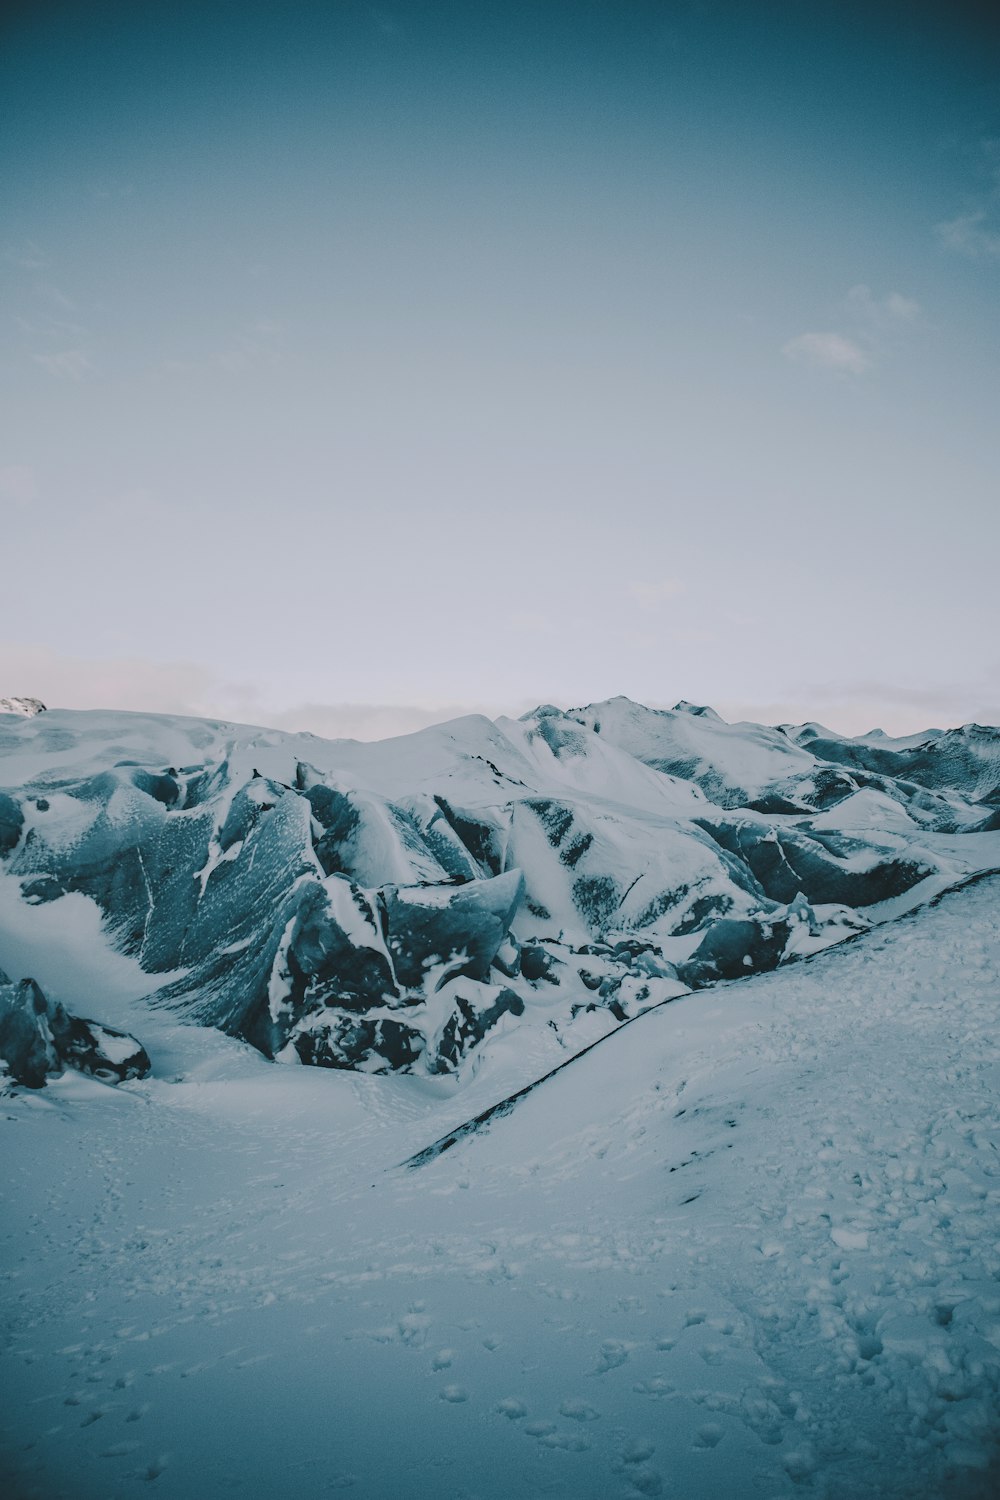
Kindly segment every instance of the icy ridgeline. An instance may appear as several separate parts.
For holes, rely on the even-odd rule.
[[[248,1040],[269,1056],[352,1069],[450,1072],[492,1028],[512,1026],[526,1010],[564,1037],[586,1013],[588,1035],[697,985],[774,966],[898,912],[959,880],[986,859],[972,833],[1000,828],[1000,731],[976,726],[897,742],[878,733],[847,741],[813,724],[799,729],[726,724],[710,710],[683,704],[665,713],[619,699],[566,713],[544,707],[518,721],[471,717],[384,742],[331,741],[210,721],[117,713],[56,711],[0,720],[0,858],[28,904],[56,902],[75,891],[96,901],[112,943],[158,980],[152,1000]]]

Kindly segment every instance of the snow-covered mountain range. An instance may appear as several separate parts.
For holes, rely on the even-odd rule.
[[[1000,830],[1000,730],[975,725],[896,740],[878,732],[848,740],[818,725],[768,727],[727,723],[711,710],[684,703],[662,712],[619,698],[566,712],[545,705],[517,721],[473,716],[382,742],[334,741],[213,721],[111,712],[31,711],[4,699],[0,708],[0,870],[16,880],[23,903],[96,902],[109,940],[151,976],[152,1002],[244,1038],[273,1058],[372,1071],[455,1072],[488,1034],[534,1018],[571,1047],[695,986],[776,966],[892,917],[996,862],[996,839],[976,837]]]

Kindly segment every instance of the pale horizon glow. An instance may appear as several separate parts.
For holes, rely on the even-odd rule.
[[[379,739],[409,733],[470,714],[517,717],[547,702],[563,709],[584,707],[600,698],[576,699],[543,694],[519,699],[388,703],[267,700],[250,684],[224,683],[192,664],[119,659],[102,662],[58,658],[49,652],[12,647],[0,641],[0,696],[35,696],[49,708],[106,709],[221,719],[295,732],[307,731],[328,738]],[[765,724],[819,722],[843,735],[864,734],[877,727],[897,737],[971,722],[1000,723],[1000,701],[983,683],[978,699],[940,685],[909,689],[877,682],[831,684],[823,688],[800,683],[798,693],[783,700],[721,699],[715,702],[691,696],[681,675],[675,678],[677,691],[637,700],[652,708],[671,708],[680,700],[707,704],[729,722],[744,720]],[[970,701],[975,711],[963,713]]]

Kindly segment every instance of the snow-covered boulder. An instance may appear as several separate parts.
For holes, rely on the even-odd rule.
[[[0,1061],[13,1081],[32,1088],[41,1088],[49,1075],[58,1074],[68,1066],[110,1083],[147,1076],[151,1068],[150,1060],[143,1047],[129,1034],[71,1014],[59,1003],[47,998],[38,984],[30,977],[14,983],[0,970]]]

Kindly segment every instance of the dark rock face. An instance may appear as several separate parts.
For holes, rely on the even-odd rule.
[[[518,870],[488,880],[470,882],[454,888],[408,889],[386,888],[381,896],[387,931],[387,944],[399,982],[406,987],[420,986],[429,970],[444,964],[449,973],[461,973],[483,981],[504,941],[523,891],[523,878]]]
[[[770,828],[754,823],[723,820],[701,821],[702,825],[723,848],[746,864],[766,896],[776,903],[787,904],[801,892],[812,904],[832,903],[857,907],[867,906],[903,893],[931,873],[930,867],[917,860],[886,853],[880,859],[878,849],[837,833],[807,833],[785,827]],[[866,867],[850,863],[850,855],[867,855]]]
[[[438,1035],[429,1034],[418,1006],[409,1009],[412,1022],[402,1017],[407,1013],[348,1016],[335,1011],[315,1012],[305,1017],[293,1033],[290,1044],[301,1062],[328,1067],[383,1072],[411,1069],[420,1059],[428,1073],[445,1074],[457,1071],[461,1063],[505,1015],[522,1016],[525,1001],[509,988],[488,984],[458,985],[451,996],[452,1011]]]
[[[19,803],[5,793],[0,793],[0,858],[8,855],[18,844],[24,824],[24,816]]]
[[[787,917],[779,920],[724,920],[713,923],[690,961],[678,967],[678,974],[682,981],[696,987],[721,979],[736,979],[751,973],[776,968],[784,954],[791,928]]]
[[[410,1068],[424,1051],[424,1039],[419,1030],[391,1017],[351,1016],[317,1013],[309,1018],[296,1033],[292,1045],[302,1063],[347,1070],[363,1068],[367,1071],[386,1072]]]
[[[140,1044],[127,1034],[70,1014],[61,1004],[47,999],[35,981],[27,978],[15,984],[0,972],[0,1057],[13,1081],[31,1088],[43,1087],[47,1077],[69,1066],[110,1083],[147,1076],[151,1069],[150,1059]]]

